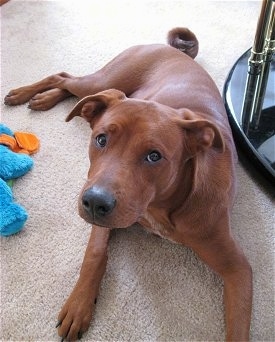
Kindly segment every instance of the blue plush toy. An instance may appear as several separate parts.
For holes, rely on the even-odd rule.
[[[16,233],[20,231],[23,227],[28,217],[26,210],[21,206],[14,202],[12,192],[10,187],[5,181],[0,178],[0,236],[8,236]]]
[[[18,147],[12,131],[4,125],[0,123],[0,236],[8,236],[17,233],[23,228],[28,216],[26,211],[23,207],[16,203],[14,201],[11,189],[7,182],[22,176],[28,172],[33,167],[33,159],[27,155],[24,149]],[[11,148],[18,149],[25,153],[19,153],[13,152]],[[20,135],[21,140],[23,135]]]

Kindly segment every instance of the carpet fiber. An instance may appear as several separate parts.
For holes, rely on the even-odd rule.
[[[77,75],[87,74],[96,70],[125,48],[135,44],[152,43],[165,43],[167,31],[176,26],[186,26],[195,32],[200,42],[200,50],[197,60],[211,74],[221,91],[227,75],[235,61],[253,42],[260,5],[257,1],[172,1],[163,0],[117,1],[97,0],[84,2],[80,1],[21,1],[12,0],[1,7],[2,33],[1,75],[2,79],[1,100],[11,88],[31,83],[53,73],[64,71]],[[1,238],[1,341],[59,341],[55,328],[57,314],[77,279],[91,227],[79,218],[77,212],[77,198],[86,176],[88,165],[87,150],[90,132],[88,125],[79,118],[69,123],[64,122],[65,117],[77,100],[71,98],[47,112],[33,112],[25,105],[17,107],[1,106],[2,121],[13,130],[34,132],[41,141],[40,151],[33,156],[35,164],[33,170],[16,181],[13,190],[16,200],[29,212],[29,218],[22,233],[7,238]],[[103,280],[94,318],[89,331],[82,338],[86,341],[219,341],[224,338],[224,313],[222,299],[223,285],[221,280],[197,258],[191,250],[150,235],[137,226],[126,230],[115,231],[110,242],[109,260],[106,274]],[[239,190],[232,216],[232,230],[245,252],[254,270],[254,300],[251,334],[252,341],[274,341],[274,201],[262,185],[255,180],[240,163],[237,168]]]

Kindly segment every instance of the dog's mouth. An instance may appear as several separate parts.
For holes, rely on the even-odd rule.
[[[80,211],[80,215],[86,222],[103,228],[114,229],[127,228],[137,223],[137,220],[135,220],[127,222],[122,222],[125,220],[113,219],[112,219],[111,215],[110,217],[106,217],[102,218],[91,217],[90,214]]]

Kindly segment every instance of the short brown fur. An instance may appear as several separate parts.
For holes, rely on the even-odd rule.
[[[193,32],[183,28],[177,28],[169,32],[168,41],[173,47],[161,45],[133,46],[119,55],[99,71],[85,77],[75,77],[63,72],[31,85],[12,90],[5,98],[6,105],[17,105],[29,101],[29,107],[34,110],[46,110],[67,97],[75,95],[81,99],[68,116],[67,122],[75,116],[81,116],[88,121],[93,131],[89,152],[92,163],[88,173],[88,179],[79,197],[79,212],[84,219],[94,225],[81,269],[79,280],[59,314],[58,334],[65,339],[75,340],[88,329],[92,316],[92,310],[107,263],[107,247],[111,228],[125,228],[135,223],[139,223],[151,231],[172,241],[191,247],[205,263],[223,278],[226,330],[226,341],[248,341],[252,306],[252,274],[250,266],[241,249],[232,236],[230,228],[230,215],[235,193],[235,179],[234,164],[236,157],[234,144],[221,97],[217,88],[208,74],[193,60],[198,52],[198,42]]]

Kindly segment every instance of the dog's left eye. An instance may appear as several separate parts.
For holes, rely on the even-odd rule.
[[[151,152],[147,155],[146,160],[147,161],[151,163],[154,163],[160,160],[162,157],[161,153],[157,151],[153,151]]]
[[[107,142],[107,138],[105,134],[101,134],[97,136],[96,139],[96,143],[99,147],[103,147],[105,146]]]

